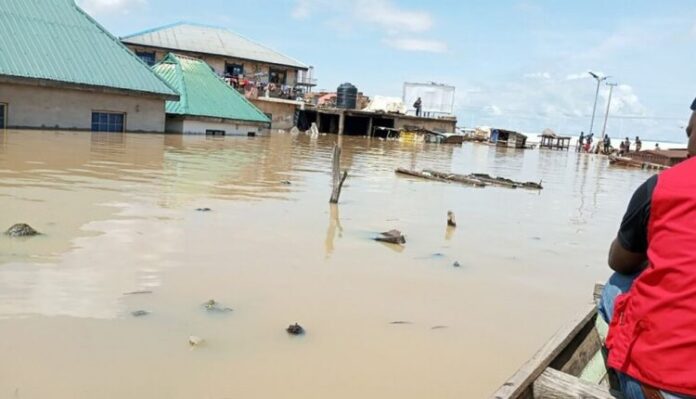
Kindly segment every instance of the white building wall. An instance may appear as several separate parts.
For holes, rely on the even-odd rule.
[[[167,122],[167,132],[170,133],[197,134],[206,134],[206,130],[217,130],[224,131],[227,136],[236,135],[246,136],[250,133],[253,133],[257,135],[263,132],[266,129],[252,124],[246,124],[242,122],[213,122],[188,119],[183,120],[171,118]]]
[[[126,113],[126,131],[139,132],[163,132],[165,127],[165,100],[136,95],[110,94],[60,88],[54,88],[0,83],[0,103],[7,103],[7,128],[31,128],[91,130],[91,117],[93,111],[102,111]]]

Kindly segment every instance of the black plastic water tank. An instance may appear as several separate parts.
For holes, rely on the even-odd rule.
[[[337,89],[337,93],[336,104],[337,108],[348,109],[354,109],[357,107],[357,103],[358,89],[350,83],[345,83],[340,85]]]

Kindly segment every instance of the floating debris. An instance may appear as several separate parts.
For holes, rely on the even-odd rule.
[[[420,171],[410,170],[402,168],[397,168],[396,173],[415,177],[444,182],[455,182],[469,185],[477,187],[485,187],[488,185],[492,185],[510,188],[521,188],[539,190],[543,189],[542,183],[530,182],[521,182],[501,177],[493,177],[487,174],[479,173],[474,173],[466,175],[442,172],[433,170],[426,170]]]
[[[232,308],[226,307],[221,307],[219,303],[218,303],[213,299],[212,299],[208,301],[203,305],[207,311],[212,312],[217,312],[221,313],[232,312],[233,310]]]
[[[280,183],[284,185],[291,185],[292,183],[288,180],[282,180]]]
[[[434,326],[430,329],[433,330],[446,329],[450,327],[443,325],[436,325],[438,326]]]
[[[303,335],[305,332],[304,328],[301,326],[296,322],[294,325],[292,324],[287,327],[286,331],[288,334],[297,336],[299,335]]]
[[[199,346],[205,342],[203,338],[196,336],[190,336],[188,339],[189,344],[193,347],[198,346]]]
[[[131,312],[131,315],[135,317],[141,317],[146,316],[150,314],[150,312],[143,310],[139,310]]]
[[[408,325],[413,324],[412,322],[408,321],[393,321],[388,324],[395,325]]]
[[[461,265],[459,261],[455,261],[452,266],[457,268],[461,267]]]
[[[452,211],[448,211],[447,214],[447,225],[450,227],[456,227],[457,225],[455,215]]]
[[[139,291],[135,291],[123,293],[123,295],[128,296],[135,295],[139,295],[152,294],[153,292],[154,291],[146,290],[141,290]]]
[[[386,232],[382,232],[379,236],[374,238],[376,241],[388,243],[393,244],[397,244],[402,245],[406,243],[405,236],[398,230],[394,229]]]
[[[5,233],[7,235],[13,237],[30,237],[40,235],[40,233],[26,223],[19,223],[10,227]]]
[[[203,208],[196,208],[196,211],[201,212],[211,212],[212,210],[211,208],[205,207]]]

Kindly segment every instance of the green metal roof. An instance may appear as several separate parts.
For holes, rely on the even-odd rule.
[[[171,114],[219,118],[243,121],[270,123],[269,118],[235,89],[220,78],[207,63],[201,60],[169,53],[160,63],[153,66],[153,70],[173,87],[181,93],[180,101],[166,101],[166,113]]]
[[[0,75],[19,78],[38,79],[66,83],[149,93],[162,96],[178,96],[177,92],[155,74],[125,46],[76,5],[73,0],[0,0]]]

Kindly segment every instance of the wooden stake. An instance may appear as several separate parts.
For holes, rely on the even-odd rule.
[[[333,165],[332,169],[333,179],[333,187],[331,196],[330,203],[336,204],[338,203],[342,187],[346,178],[348,174],[345,170],[341,176],[340,163],[341,154],[342,150],[340,145],[335,145],[333,152]]]

